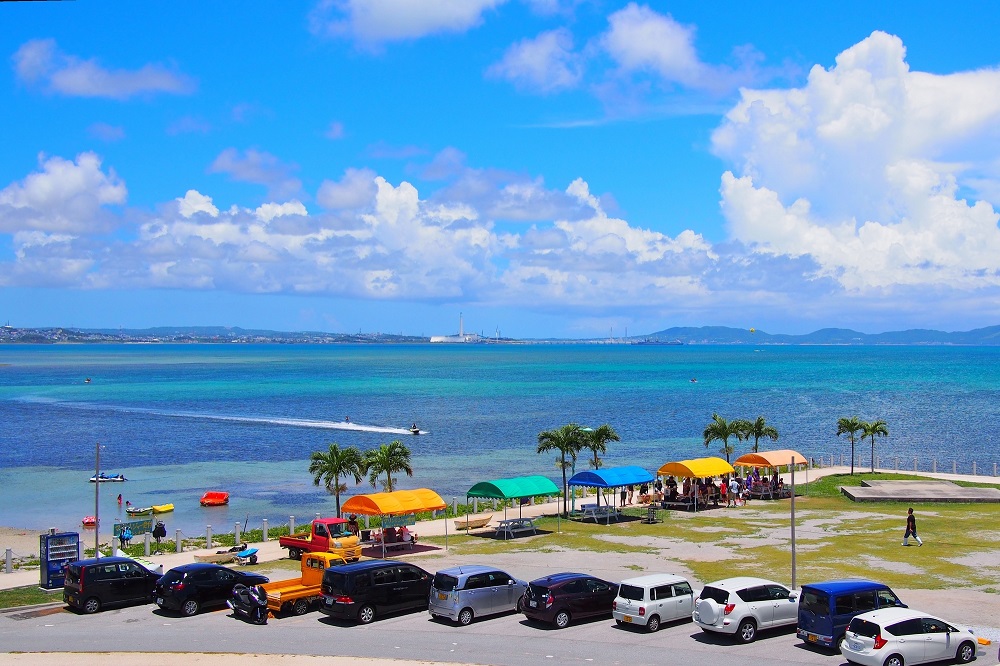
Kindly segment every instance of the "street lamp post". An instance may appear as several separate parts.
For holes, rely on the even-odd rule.
[[[100,559],[99,546],[100,518],[99,513],[99,500],[100,478],[100,443],[96,443],[95,462],[95,510],[94,514],[95,520],[95,559]]]

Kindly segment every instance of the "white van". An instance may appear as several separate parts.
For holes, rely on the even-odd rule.
[[[690,618],[693,608],[693,590],[689,582],[681,576],[673,574],[650,574],[622,581],[619,587],[618,594],[613,604],[613,616],[618,624],[633,624],[644,626],[651,632],[656,632],[662,623]]]

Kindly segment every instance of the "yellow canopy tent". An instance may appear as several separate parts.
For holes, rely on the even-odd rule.
[[[354,496],[348,499],[342,506],[342,512],[365,515],[394,516],[446,509],[446,505],[442,498],[435,492],[429,489],[414,489]],[[385,556],[385,544],[383,539],[383,559]],[[447,521],[445,521],[446,540],[447,538]]]
[[[706,457],[667,463],[660,467],[657,472],[658,476],[672,475],[677,477],[696,478],[705,478],[735,473],[734,467],[719,457]],[[697,497],[695,497],[694,508],[697,512]]]
[[[805,464],[808,462],[805,456],[793,450],[785,450],[779,450],[745,454],[736,459],[734,465],[738,466],[753,467],[777,467],[786,466],[792,464],[793,457],[796,464]]]

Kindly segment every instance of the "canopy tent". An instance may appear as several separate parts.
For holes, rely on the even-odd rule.
[[[542,475],[509,478],[478,482],[467,492],[466,497],[504,499],[518,499],[546,495],[559,495],[559,488],[550,480]],[[506,520],[506,504],[504,504],[504,517]],[[519,504],[519,518],[522,512]]]
[[[791,465],[793,457],[796,464],[805,464],[808,462],[805,456],[793,450],[779,450],[745,454],[736,459],[733,465],[749,467],[778,467]]]
[[[429,489],[414,489],[354,496],[348,499],[342,506],[342,513],[385,516],[402,515],[445,509],[447,505],[437,493]],[[385,542],[383,537],[382,548],[383,559],[385,556]],[[445,521],[445,535],[447,540],[447,521]]]
[[[602,488],[606,489],[654,482],[654,477],[646,469],[636,466],[624,466],[620,467],[582,471],[573,475],[567,483],[571,486],[580,486]],[[598,494],[598,506],[600,501],[600,494]]]
[[[669,475],[690,478],[705,478],[735,473],[735,469],[731,464],[718,457],[707,457],[667,463],[660,467],[657,473],[659,477]]]

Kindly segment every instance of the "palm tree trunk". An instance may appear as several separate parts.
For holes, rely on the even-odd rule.
[[[562,454],[561,461],[562,474],[564,494],[563,501],[564,506],[563,509],[563,515],[565,518],[568,514],[568,488],[566,475],[565,454]]]

